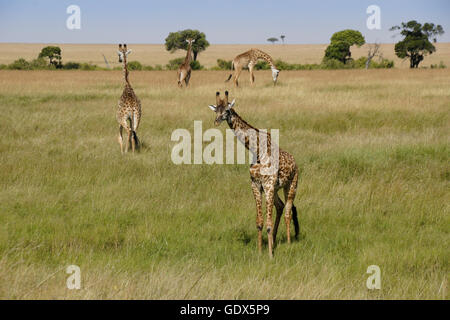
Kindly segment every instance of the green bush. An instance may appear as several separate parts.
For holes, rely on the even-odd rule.
[[[99,70],[98,66],[93,64],[87,63],[82,63],[81,65],[81,69],[86,71]]]
[[[139,61],[132,61],[128,62],[128,69],[131,70],[142,70],[143,66],[142,65]]]
[[[377,62],[378,61],[371,61],[369,68],[393,68],[394,66],[394,61],[382,58],[381,60]]]
[[[72,69],[80,69],[81,67],[80,63],[74,62],[66,62],[68,63],[63,64],[63,69],[71,70]]]
[[[282,70],[313,70],[320,69],[320,65],[316,64],[291,64],[286,62],[279,59],[275,61],[275,66],[276,64],[277,69]]]
[[[31,69],[35,70],[48,69],[53,69],[55,68],[54,65],[49,66],[47,62],[44,58],[39,58],[32,60],[30,64]]]
[[[23,58],[19,58],[19,59],[14,61],[14,62],[9,65],[8,64],[8,69],[15,70],[31,70],[31,64]]]
[[[4,70],[8,68],[9,67],[5,64],[0,64],[0,70]]]
[[[170,60],[168,64],[166,64],[166,69],[169,70],[177,70],[182,63],[184,62],[184,58],[180,57],[181,58],[178,58]],[[204,68],[200,63],[198,60],[196,61],[191,61],[190,65],[193,71],[194,70],[200,70]]]
[[[370,61],[369,68],[381,69],[379,68],[393,68],[394,66],[394,61],[388,59],[382,58],[380,59]],[[359,59],[355,61],[356,65],[353,66],[356,68],[365,68],[366,60],[367,62],[367,57],[360,57]]]
[[[367,57],[361,56],[363,57],[358,58],[357,60],[353,60],[351,63],[351,67],[354,68],[365,68],[365,65],[367,61]],[[371,64],[374,62],[372,59]],[[369,66],[370,68],[370,65]]]
[[[442,69],[446,68],[446,66],[443,61],[440,61],[439,65],[437,64],[431,64],[430,67],[432,69]]]
[[[231,70],[232,66],[232,61],[230,60],[217,59],[217,70]]]
[[[193,71],[194,70],[200,70],[205,68],[200,64],[200,63],[197,59],[196,61],[192,61],[190,64],[190,65]]]
[[[168,64],[166,64],[166,69],[169,70],[177,70],[180,65],[184,62],[184,58],[180,57],[181,58],[178,58],[170,60]]]
[[[321,67],[323,69],[340,69],[349,68],[349,66],[346,67],[346,65],[340,61],[336,59],[332,59],[324,58],[322,62]],[[352,62],[349,63],[352,64]]]
[[[270,65],[265,61],[260,61],[257,63],[256,64],[254,68],[256,70],[266,70],[270,69]]]

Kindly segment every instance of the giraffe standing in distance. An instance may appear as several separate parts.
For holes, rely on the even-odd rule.
[[[253,48],[248,51],[240,54],[233,59],[231,70],[235,69],[234,78],[234,83],[235,87],[238,87],[238,80],[241,72],[244,67],[248,67],[250,75],[250,81],[253,86],[254,81],[254,77],[253,70],[257,62],[261,59],[265,61],[270,65],[272,72],[272,78],[275,86],[280,71],[277,69],[271,56],[264,52],[258,49]],[[226,82],[228,82],[232,78],[233,74],[230,74]]]
[[[241,118],[234,109],[235,99],[230,104],[228,101],[228,93],[226,90],[224,99],[220,99],[220,93],[216,92],[216,104],[208,106],[216,113],[215,125],[219,126],[222,121],[226,121],[237,137],[256,158],[256,162],[251,165],[250,171],[252,191],[255,199],[257,212],[256,224],[258,232],[258,251],[262,252],[262,234],[263,224],[262,201],[262,193],[265,193],[266,199],[266,223],[268,238],[269,256],[273,258],[273,249],[280,220],[284,208],[286,209],[285,216],[285,220],[287,231],[287,242],[291,243],[290,228],[290,222],[292,217],[295,230],[295,238],[298,238],[299,230],[299,226],[296,208],[293,203],[296,195],[299,171],[293,156],[287,152],[276,148],[279,147],[272,143],[270,134],[253,127]],[[265,170],[273,165],[273,158],[278,155],[278,166],[272,170]],[[283,189],[286,205],[282,202],[277,193],[279,189]],[[272,211],[275,204],[277,214],[274,226],[272,219]],[[259,140],[262,139],[267,143],[267,148],[261,148]]]
[[[119,50],[117,51],[119,58],[119,62],[123,62],[123,68],[125,85],[123,92],[119,100],[116,118],[119,124],[119,131],[118,142],[119,142],[122,154],[124,153],[123,138],[122,132],[124,127],[127,133],[127,138],[125,148],[125,152],[128,152],[131,141],[132,150],[134,154],[135,149],[141,147],[136,132],[139,125],[141,117],[141,103],[132,88],[128,78],[127,57],[131,52],[131,48],[129,51],[126,44],[123,45],[119,44]]]
[[[177,73],[178,85],[181,89],[182,85],[183,80],[184,81],[187,88],[191,76],[191,72],[192,70],[190,65],[191,61],[192,53],[192,43],[195,42],[195,39],[187,39],[188,45],[186,56],[184,61],[180,66],[178,69]]]

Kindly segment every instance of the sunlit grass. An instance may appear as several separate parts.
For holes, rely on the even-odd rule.
[[[177,89],[175,72],[131,72],[130,79],[143,105],[143,117],[138,133],[145,146],[140,154],[121,156],[117,142],[116,105],[122,89],[122,72],[26,72],[0,71],[0,155],[0,298],[258,298],[369,298],[448,298],[449,240],[450,77],[445,70],[354,70],[337,71],[282,72],[279,86],[273,88],[268,72],[256,72],[256,86],[252,89],[243,73],[242,88],[234,89],[223,82],[226,72],[194,72],[189,90]],[[214,116],[207,106],[215,101],[215,91],[227,89],[236,100],[236,111],[257,128],[280,128],[280,146],[294,155],[302,173],[295,203],[300,213],[301,239],[287,246],[284,223],[280,224],[278,243],[273,261],[256,252],[255,208],[247,165],[174,165],[171,161],[171,132],[178,127],[193,131],[193,120],[203,120],[203,130],[213,127]],[[65,269],[70,263],[80,266],[82,273],[82,290],[67,290]],[[367,266],[380,265],[383,289],[373,292],[366,288]]]

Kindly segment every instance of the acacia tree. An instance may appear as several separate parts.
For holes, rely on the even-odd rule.
[[[412,20],[406,23],[403,23],[399,26],[394,26],[390,28],[390,31],[401,30],[400,33],[404,38],[395,45],[395,52],[398,57],[402,59],[410,58],[410,68],[418,68],[419,63],[423,60],[425,55],[430,54],[436,51],[435,47],[430,41],[430,37],[435,44],[436,40],[436,37],[445,33],[441,25],[435,25],[432,23],[421,24],[414,20]]]
[[[49,65],[53,65],[56,67],[60,67],[61,65],[61,61],[62,57],[61,54],[61,50],[59,47],[55,46],[47,46],[42,49],[38,57],[39,58],[48,58],[49,60]]]
[[[272,43],[273,44],[278,41],[279,41],[279,39],[274,37],[271,37],[267,39],[267,41]]]
[[[206,35],[198,30],[187,29],[181,31],[173,32],[169,33],[169,34],[165,40],[166,49],[172,53],[179,49],[187,50],[188,44],[186,40],[190,38],[196,40],[192,44],[192,49],[194,61],[196,61],[198,53],[205,50],[210,44],[206,39]]]
[[[340,61],[345,64],[351,57],[350,47],[354,45],[360,46],[365,44],[365,40],[361,33],[356,30],[347,29],[334,33],[332,36],[330,45],[326,48],[325,53],[325,59],[335,59]]]
[[[285,35],[281,35],[280,37],[282,41],[283,45],[284,43]]]

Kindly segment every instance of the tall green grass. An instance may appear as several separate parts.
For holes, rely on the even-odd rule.
[[[394,298],[448,299],[450,147],[449,143],[450,77],[439,70],[421,70],[411,79],[409,71],[381,72],[334,71],[284,74],[279,87],[269,86],[270,78],[267,73],[257,73],[258,85],[229,91],[237,101],[236,111],[255,127],[280,129],[280,146],[294,155],[302,172],[296,200],[301,228],[300,240],[287,245],[284,222],[280,224],[274,260],[268,259],[266,243],[262,256],[256,250],[256,214],[247,165],[174,165],[170,159],[172,130],[183,127],[193,132],[193,120],[203,120],[203,130],[213,127],[214,114],[206,107],[214,101],[215,90],[223,84],[223,72],[194,73],[192,87],[187,90],[176,89],[173,72],[131,74],[132,83],[143,104],[143,117],[138,133],[144,144],[141,153],[121,155],[116,139],[118,128],[114,118],[117,101],[121,93],[121,72],[43,73],[23,82],[28,73],[0,73],[0,131],[2,138],[0,142],[0,297],[5,298],[289,298]],[[83,289],[73,291],[66,289],[64,268],[72,263],[81,267]],[[366,289],[367,267],[373,264],[381,267],[382,289],[373,291]]]

